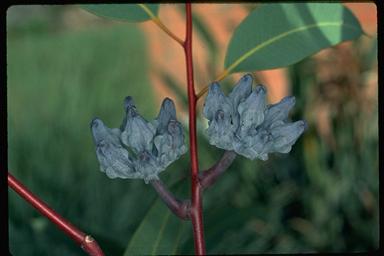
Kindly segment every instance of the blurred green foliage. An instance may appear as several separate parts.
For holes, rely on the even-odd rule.
[[[22,24],[13,25],[8,22],[7,51],[8,75],[8,169],[35,193],[76,226],[95,237],[107,255],[122,255],[133,237],[140,237],[143,226],[149,230],[152,224],[145,216],[155,216],[168,211],[164,205],[154,205],[159,212],[154,212],[152,207],[157,197],[153,189],[140,180],[110,180],[99,169],[89,127],[90,120],[95,116],[102,118],[110,127],[119,127],[123,116],[122,100],[128,95],[133,96],[140,112],[149,119],[154,117],[159,108],[148,78],[148,59],[145,38],[134,24],[118,23],[111,26],[87,27],[74,31],[70,29],[55,30],[54,16],[32,32]],[[339,79],[329,88],[316,74],[318,62],[311,58],[289,68],[292,84],[292,94],[296,96],[297,103],[292,114],[292,119],[307,119],[310,128],[287,155],[274,155],[266,162],[249,160],[239,157],[215,185],[204,192],[204,218],[208,253],[275,253],[365,251],[377,248],[379,236],[378,215],[378,127],[377,98],[369,108],[362,108],[369,103],[359,96],[359,91],[365,89],[363,74],[372,69],[372,61],[359,62],[371,54],[361,49],[359,41],[353,47],[360,68],[354,76],[360,79],[353,91],[349,83]],[[52,224],[38,213],[12,191],[9,191],[10,250],[15,255],[82,255],[81,250]],[[181,198],[189,195],[188,158],[187,153],[160,176],[169,187],[181,180],[182,191],[173,189]],[[179,240],[172,236],[172,228],[160,237],[160,249],[174,239],[178,246],[171,251],[181,254],[193,254],[193,242],[190,223],[186,223]],[[222,151],[209,145],[203,135],[204,121],[199,117],[199,161],[202,169],[208,168],[221,156]],[[333,142],[329,143],[317,129],[318,121],[312,114],[315,107],[326,103],[331,106],[330,124],[333,132]],[[179,220],[173,215],[166,216],[176,228]],[[326,92],[339,90],[339,97],[329,97]],[[230,86],[227,79],[223,82],[226,89]],[[48,13],[56,7],[46,7]]]

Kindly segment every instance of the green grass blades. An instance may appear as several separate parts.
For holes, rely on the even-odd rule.
[[[93,235],[101,244],[107,255],[123,255],[126,240],[134,233],[135,223],[139,222],[153,201],[155,193],[151,187],[145,185],[143,181],[111,180],[100,172],[89,125],[92,118],[98,116],[111,126],[120,126],[124,115],[123,102],[125,96],[130,95],[134,97],[140,110],[145,116],[154,117],[160,106],[146,103],[154,101],[151,85],[147,76],[148,68],[146,49],[146,43],[140,31],[134,27],[126,24],[97,29],[85,28],[80,31],[63,31],[59,33],[46,33],[42,34],[30,33],[24,36],[9,37],[7,45],[8,83],[8,154],[9,170],[35,193],[59,213],[81,229]],[[43,222],[36,220],[46,220],[11,190],[9,196],[10,250],[15,255],[78,255],[82,251],[49,221]],[[35,221],[46,225],[34,225]],[[141,199],[145,193],[146,201]]]

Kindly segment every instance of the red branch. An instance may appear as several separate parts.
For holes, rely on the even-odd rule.
[[[234,151],[225,151],[225,152],[222,157],[217,163],[207,170],[202,172],[199,174],[200,186],[201,186],[203,190],[209,187],[216,182],[217,179],[225,172],[235,159],[237,155]]]
[[[87,252],[91,256],[104,256],[103,252],[94,239],[89,235],[85,234],[74,226],[69,222],[62,217],[36,196],[14,177],[8,172],[8,186],[12,188],[16,192],[24,199],[35,208],[43,215],[55,224],[65,233],[73,240],[80,245],[83,250]]]
[[[196,122],[196,105],[197,99],[194,87],[193,67],[192,50],[192,24],[191,3],[186,3],[186,37],[183,46],[185,54],[187,75],[188,98],[189,110],[189,135],[190,147],[191,169],[191,191],[192,197],[191,214],[191,218],[193,229],[195,252],[198,255],[205,255],[206,252],[205,247],[202,212],[201,189],[199,182],[198,152],[197,147]]]
[[[190,201],[188,200],[180,200],[173,195],[164,185],[161,181],[162,180],[153,180],[152,179],[151,184],[159,195],[160,197],[167,206],[175,215],[184,220],[186,220],[190,219]]]

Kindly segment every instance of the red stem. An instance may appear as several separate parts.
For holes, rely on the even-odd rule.
[[[199,173],[201,174],[199,174],[200,185],[203,190],[209,187],[214,184],[219,177],[225,172],[235,159],[237,154],[233,151],[225,151],[225,152],[222,157],[217,163],[207,170]]]
[[[185,201],[180,200],[173,195],[164,185],[161,181],[162,180],[153,180],[152,179],[151,184],[159,195],[160,197],[167,206],[175,215],[184,220],[186,220],[190,219],[190,201],[188,200],[183,200]]]
[[[198,153],[197,146],[196,123],[196,105],[197,99],[194,87],[193,67],[192,50],[192,24],[191,3],[186,3],[186,37],[183,46],[185,54],[187,75],[188,94],[189,114],[189,135],[190,147],[191,169],[191,190],[192,198],[191,213],[191,218],[193,229],[195,252],[198,255],[205,255],[206,252],[205,247],[202,212],[201,189],[199,182]]]
[[[62,217],[36,196],[14,177],[8,172],[8,186],[16,192],[24,199],[40,212],[43,215],[53,222],[55,224],[65,233],[73,240],[80,245],[83,250],[87,252],[91,256],[104,256],[104,254],[100,248],[97,243],[91,236],[87,235],[78,229],[69,222]]]

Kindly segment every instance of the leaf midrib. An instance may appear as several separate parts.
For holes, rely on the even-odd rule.
[[[260,44],[256,46],[242,55],[226,69],[229,74],[233,69],[234,69],[241,63],[255,53],[265,47],[266,47],[280,39],[288,36],[294,33],[299,32],[304,30],[318,27],[333,26],[341,26],[349,27],[353,29],[358,29],[354,26],[349,24],[347,24],[340,22],[320,22],[322,23],[317,23],[311,24],[293,29],[271,38]]]
[[[156,252],[160,241],[162,237],[162,235],[164,232],[165,226],[166,228],[166,223],[168,222],[170,215],[170,211],[167,211],[167,213],[163,220],[162,225],[160,229],[160,232],[159,232],[155,242],[154,245],[153,249],[152,250],[151,255],[156,255]]]
[[[142,8],[145,13],[146,11],[146,13],[151,19],[155,19],[156,18],[153,12],[148,8],[146,4],[136,4],[141,8]]]

